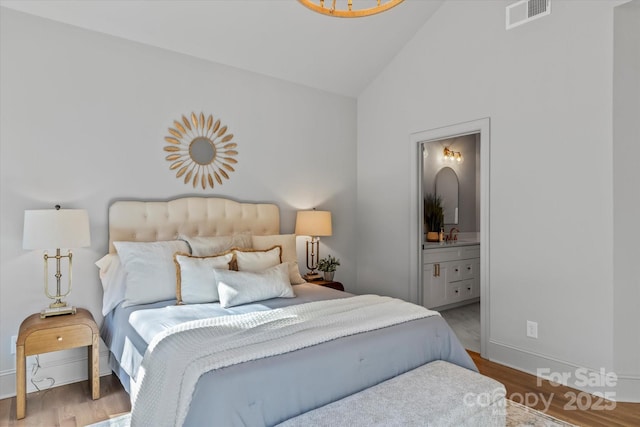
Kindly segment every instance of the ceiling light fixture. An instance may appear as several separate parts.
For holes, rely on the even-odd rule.
[[[325,7],[325,0],[298,0],[301,4],[314,11],[326,15],[336,17],[352,18],[368,16],[380,13],[388,10],[401,3],[404,0],[377,0],[375,7],[361,6],[368,2],[362,0],[355,2],[362,7],[361,9],[354,9],[353,4],[354,0],[327,0],[330,6]],[[372,3],[370,0],[368,3]]]

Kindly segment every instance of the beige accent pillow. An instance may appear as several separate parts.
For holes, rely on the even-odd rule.
[[[180,235],[179,239],[186,241],[189,245],[191,249],[191,255],[200,256],[208,256],[220,254],[228,251],[233,248],[252,248],[252,243],[251,234],[247,232],[245,233],[238,233],[226,236],[191,236]]]
[[[282,260],[281,256],[282,250],[281,246],[277,245],[265,250],[249,249],[234,248],[233,252],[235,256],[235,263],[238,271],[259,272],[275,266],[281,264]]]
[[[229,270],[231,262],[234,256],[233,251],[221,254],[207,257],[202,257],[192,256],[185,253],[177,253],[173,256],[176,267],[176,292],[177,304],[190,304],[209,303],[219,301],[214,269],[223,270]]]
[[[287,262],[289,265],[289,271],[290,283],[293,285],[304,283],[306,282],[302,277],[299,270],[296,246],[296,238],[295,234],[289,234],[285,235],[272,235],[262,236],[252,235],[252,244],[254,249],[264,249],[279,245],[282,247],[282,262]]]

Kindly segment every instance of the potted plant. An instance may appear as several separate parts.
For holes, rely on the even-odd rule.
[[[430,193],[424,197],[424,219],[426,231],[426,240],[429,242],[435,242],[439,241],[439,233],[444,224],[442,202],[441,197]]]
[[[317,269],[323,272],[324,278],[327,281],[333,281],[333,277],[335,272],[337,268],[340,264],[340,260],[330,255],[319,260]]]

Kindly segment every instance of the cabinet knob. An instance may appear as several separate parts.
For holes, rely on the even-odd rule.
[[[58,336],[57,339],[57,341],[61,342],[63,340],[62,336]]]

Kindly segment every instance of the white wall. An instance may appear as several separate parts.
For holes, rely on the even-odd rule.
[[[491,118],[490,198],[490,358],[535,373],[537,368],[568,369],[575,379],[574,368],[584,367],[596,372],[613,370],[613,296],[612,121],[613,1],[554,1],[551,15],[510,31],[505,31],[505,1],[447,1],[358,99],[358,292],[376,292],[399,297],[411,295],[412,280],[417,274],[409,269],[410,190],[415,176],[409,176],[416,152],[408,136],[416,132],[487,117]],[[526,338],[526,320],[539,322],[539,339]],[[614,326],[632,333],[637,326],[620,322]],[[628,171],[638,181],[638,169]]]
[[[613,201],[614,223],[613,233],[614,275],[614,365],[622,386],[626,387],[640,402],[640,334],[637,328],[640,323],[640,311],[637,306],[640,299],[640,278],[637,271],[640,235],[640,192],[637,187],[638,177],[638,161],[640,154],[640,0],[636,0],[616,8],[614,17],[615,29],[614,37],[613,134],[613,178],[614,182]]]
[[[74,251],[74,289],[67,301],[88,308],[100,323],[101,289],[94,262],[107,251],[107,209],[112,201],[122,198],[168,199],[184,195],[225,196],[240,201],[276,202],[281,208],[281,233],[293,233],[296,210],[317,207],[333,211],[334,236],[322,238],[322,255],[332,253],[343,261],[335,277],[351,291],[355,282],[355,200],[356,100],[311,89],[167,51],[49,21],[3,8],[1,13],[0,204],[1,231],[0,244],[0,398],[14,393],[15,361],[9,350],[10,335],[16,335],[21,320],[48,304],[42,290],[42,254],[22,250],[23,210],[51,207],[57,202],[68,208],[84,208],[90,212],[92,247]],[[194,189],[176,178],[165,158],[164,137],[174,120],[193,111],[216,115],[229,127],[239,145],[238,165],[230,180],[212,190]],[[52,375],[60,383],[77,375],[87,377],[81,350],[42,355],[42,376]],[[304,247],[301,237],[298,246],[304,273]]]

